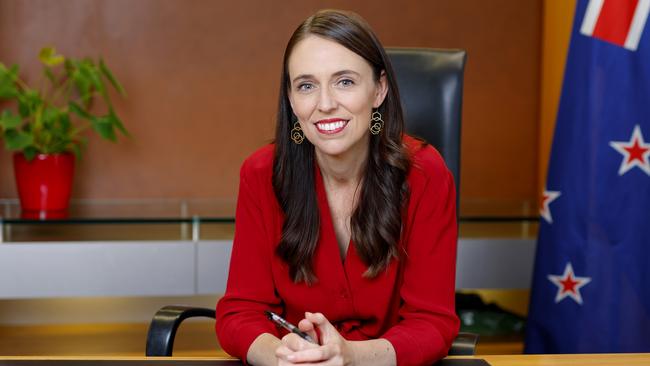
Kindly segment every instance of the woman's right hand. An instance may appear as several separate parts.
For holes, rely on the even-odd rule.
[[[306,312],[305,317],[298,325],[299,329],[306,333],[320,344],[311,343],[294,334],[289,334],[282,338],[282,345],[275,351],[278,358],[278,365],[314,364],[341,365],[347,365],[351,363],[353,358],[352,348],[349,342],[345,340],[323,314]]]
[[[295,359],[295,353],[303,350],[314,349],[321,347],[317,344],[312,343],[305,340],[299,336],[293,333],[289,333],[281,339],[281,343],[275,352],[278,362],[278,366],[298,365],[300,363],[294,363]],[[314,332],[312,336],[312,339],[317,339]]]

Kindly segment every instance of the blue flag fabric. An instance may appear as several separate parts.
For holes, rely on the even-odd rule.
[[[525,353],[650,352],[650,28],[647,18],[650,0],[578,0],[551,153],[547,182],[542,200],[540,226],[525,343]]]

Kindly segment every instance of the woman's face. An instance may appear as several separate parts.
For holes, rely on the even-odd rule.
[[[372,109],[380,106],[387,92],[385,76],[381,76],[379,82],[375,81],[371,65],[360,56],[335,42],[313,35],[307,37],[296,44],[288,60],[289,84],[289,99],[294,113],[297,117],[305,136],[315,147],[317,154],[338,157],[348,154],[365,154],[369,141],[369,126]]]

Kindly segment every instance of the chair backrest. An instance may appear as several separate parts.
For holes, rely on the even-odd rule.
[[[458,192],[460,192],[460,152],[461,130],[461,115],[464,67],[466,59],[466,51],[460,50],[411,48],[386,48],[387,52],[395,72],[405,115],[406,131],[410,134],[424,139],[439,151],[453,175]]]

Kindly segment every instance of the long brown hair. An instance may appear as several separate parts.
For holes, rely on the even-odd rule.
[[[285,215],[281,240],[276,252],[289,266],[291,276],[295,282],[304,281],[309,284],[316,281],[312,260],[318,242],[320,223],[319,209],[315,189],[315,156],[314,147],[307,139],[299,145],[292,142],[290,135],[293,124],[293,115],[288,96],[289,83],[288,60],[296,44],[309,35],[316,35],[338,43],[365,59],[372,67],[375,81],[379,81],[380,75],[384,71],[388,88],[386,97],[378,110],[384,119],[384,127],[379,135],[371,135],[368,157],[360,190],[359,202],[351,217],[351,238],[361,259],[368,267],[365,276],[374,277],[389,265],[392,259],[397,258],[398,248],[402,225],[402,215],[408,196],[407,176],[410,166],[410,161],[402,142],[404,127],[403,115],[397,85],[390,62],[382,46],[368,24],[358,15],[352,12],[336,10],[321,10],[305,20],[294,32],[287,45],[284,56],[280,88],[275,141],[276,145],[273,170],[273,185],[276,197]]]

